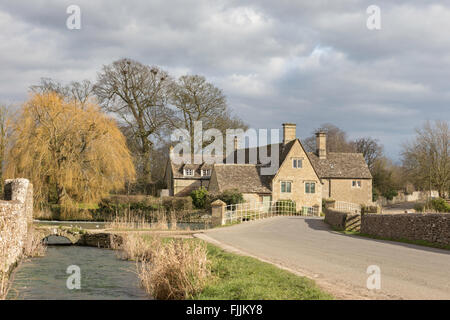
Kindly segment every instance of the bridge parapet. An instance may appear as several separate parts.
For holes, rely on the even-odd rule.
[[[0,273],[8,272],[13,265],[15,265],[22,255],[26,241],[28,232],[28,224],[32,221],[33,207],[33,185],[26,179],[13,179],[5,181],[4,196],[2,197],[6,200],[0,200]]]

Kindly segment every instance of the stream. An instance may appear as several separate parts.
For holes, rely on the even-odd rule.
[[[22,262],[16,270],[10,291],[7,299],[29,299],[48,300],[59,299],[63,300],[70,299],[102,300],[107,299],[149,299],[139,285],[139,280],[135,272],[137,267],[134,262],[119,260],[113,250],[109,250],[90,247],[49,245],[45,257],[33,258]],[[81,289],[67,289],[66,281],[73,274],[65,272],[70,265],[75,265],[79,267],[81,276]]]

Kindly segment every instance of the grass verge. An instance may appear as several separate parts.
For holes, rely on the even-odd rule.
[[[218,247],[205,242],[199,239],[187,239],[159,238],[148,235],[138,235],[130,233],[120,247],[112,246],[116,249],[122,249],[121,258],[144,263],[138,266],[138,272],[143,286],[151,297],[162,299],[226,300],[305,300],[334,299],[331,295],[325,292],[316,285],[314,281],[307,278],[298,276],[268,263],[262,262],[257,259],[226,252]],[[167,287],[171,292],[177,287],[190,290],[177,290],[180,294],[167,294]],[[156,278],[162,285],[157,288],[146,287],[146,283],[154,286]],[[184,274],[189,276],[181,278],[173,276],[176,268],[175,274]],[[152,279],[146,279],[150,274]],[[189,289],[193,284],[194,288]]]
[[[304,300],[332,299],[333,297],[319,288],[313,281],[307,278],[298,276],[268,263],[262,262],[254,258],[229,253],[213,245],[207,244],[207,253],[208,257],[211,262],[211,268],[212,278],[201,292],[191,297],[191,299],[216,300],[216,299],[233,300]],[[193,241],[202,241],[197,239]]]

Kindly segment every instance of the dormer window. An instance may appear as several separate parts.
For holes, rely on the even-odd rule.
[[[304,159],[300,158],[293,158],[292,160],[292,164],[293,168],[302,168],[302,160]]]
[[[194,176],[194,172],[193,169],[184,169],[184,175],[187,176]]]
[[[211,169],[202,169],[201,171],[201,175],[204,176],[210,176],[211,174]]]

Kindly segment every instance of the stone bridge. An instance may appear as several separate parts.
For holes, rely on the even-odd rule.
[[[82,236],[82,232],[76,231],[72,228],[64,228],[49,226],[40,226],[42,227],[37,227],[36,229],[40,234],[40,235],[43,241],[44,240],[51,236],[54,236],[66,238],[68,240],[73,244],[75,244],[79,242]]]
[[[90,246],[102,248],[111,248],[112,240],[116,243],[120,244],[122,237],[119,235],[111,233],[96,230],[92,231],[70,227],[41,226],[35,228],[40,232],[42,239],[44,240],[50,236],[56,236],[65,238],[70,241],[71,244],[75,245],[86,246]]]

